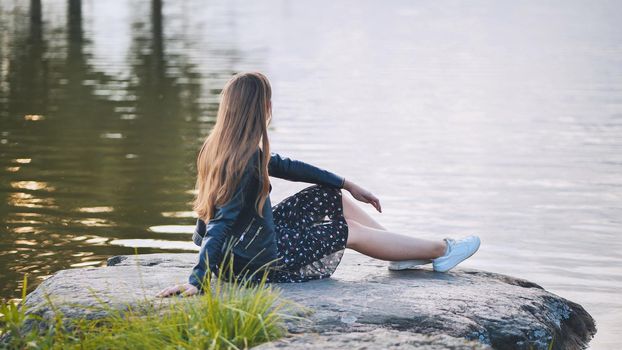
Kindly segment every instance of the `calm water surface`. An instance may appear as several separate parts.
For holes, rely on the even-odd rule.
[[[30,274],[29,290],[58,269],[103,265],[110,255],[140,253],[197,251],[189,236],[195,222],[191,210],[197,150],[213,124],[220,90],[230,75],[243,70],[262,70],[272,80],[274,113],[271,136],[274,151],[332,170],[371,190],[381,199],[383,214],[364,208],[391,230],[431,239],[476,233],[483,239],[479,253],[461,265],[530,279],[557,294],[581,304],[596,318],[599,331],[591,346],[595,349],[615,349],[622,333],[622,31],[622,5],[618,1],[426,2],[316,1],[312,4],[290,1],[247,2],[237,1],[37,1],[0,0],[0,195],[0,297],[18,297],[24,272]],[[274,179],[273,203],[308,185]]]

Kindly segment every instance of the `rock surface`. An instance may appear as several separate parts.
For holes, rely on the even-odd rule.
[[[491,347],[497,349],[546,349],[552,340],[554,349],[583,349],[596,332],[594,320],[581,306],[545,290],[535,283],[505,275],[458,267],[446,273],[433,272],[430,265],[418,270],[392,271],[387,269],[388,262],[368,257],[348,249],[337,271],[331,278],[300,283],[275,284],[282,290],[282,295],[314,310],[308,317],[312,322],[287,322],[292,336],[256,347],[261,349],[318,347],[327,349],[340,348],[389,349],[400,345],[428,349],[477,349]],[[26,304],[32,312],[49,318],[52,314],[44,295],[49,295],[54,304],[72,303],[59,307],[67,317],[101,317],[103,311],[90,311],[88,307],[100,305],[99,299],[116,308],[123,308],[139,300],[150,299],[163,300],[152,296],[173,283],[185,283],[196,258],[196,253],[178,254],[153,254],[111,257],[107,267],[70,269],[59,271],[47,279],[26,297]]]
[[[308,333],[285,338],[277,341],[262,344],[253,348],[253,350],[267,350],[286,349],[290,350],[307,349],[338,350],[346,349],[351,350],[399,350],[407,349],[426,350],[480,350],[491,349],[491,347],[472,341],[440,334],[436,335],[427,335],[409,332],[378,328],[368,332],[338,333],[340,332]]]

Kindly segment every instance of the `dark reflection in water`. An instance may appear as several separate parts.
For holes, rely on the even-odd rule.
[[[49,274],[63,268],[103,264],[109,255],[133,253],[135,246],[142,253],[166,250],[193,249],[187,238],[188,224],[192,221],[188,203],[192,199],[193,163],[197,145],[208,129],[216,107],[214,99],[206,101],[206,95],[218,95],[219,89],[204,91],[203,83],[211,81],[220,86],[232,72],[224,65],[212,76],[201,80],[194,66],[180,49],[167,53],[164,32],[163,5],[161,1],[144,2],[135,8],[129,20],[131,38],[127,56],[118,68],[123,74],[111,74],[104,59],[94,56],[92,47],[93,31],[84,29],[94,17],[85,15],[85,8],[80,0],[71,0],[64,3],[44,3],[32,0],[30,6],[4,3],[0,14],[3,36],[1,40],[2,87],[0,91],[2,132],[1,159],[4,200],[0,201],[2,225],[0,262],[3,266],[1,292],[4,297],[18,296],[24,272],[31,273],[30,290]],[[170,37],[172,43],[181,38]]]
[[[622,26],[622,7],[618,1],[471,1],[467,2],[355,1],[269,1],[237,3],[229,1],[97,1],[57,0],[24,2],[0,0],[0,192],[1,297],[16,297],[25,271],[36,279],[30,288],[58,269],[102,264],[109,255],[169,251],[195,251],[188,234],[193,224],[191,209],[195,153],[215,118],[218,93],[229,76],[241,70],[262,70],[273,82],[275,115],[270,130],[273,149],[338,172],[376,193],[384,204],[382,215],[364,207],[389,229],[430,239],[476,233],[482,238],[482,249],[463,265],[525,278],[586,307],[600,327],[592,348],[616,348],[622,328],[622,237]],[[273,202],[305,186],[274,179]]]

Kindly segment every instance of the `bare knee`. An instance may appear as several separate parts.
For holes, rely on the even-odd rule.
[[[347,249],[348,248],[356,250],[360,245],[361,237],[361,231],[360,229],[362,225],[358,222],[352,219],[346,218],[346,220],[348,227],[348,236],[346,244]]]
[[[349,216],[349,208],[350,204],[349,200],[346,195],[343,195],[341,196],[342,200],[342,204],[343,212],[344,216]]]

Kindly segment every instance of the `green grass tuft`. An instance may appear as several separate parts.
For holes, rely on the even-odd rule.
[[[97,309],[107,316],[96,319],[66,319],[58,306],[53,304],[48,295],[46,299],[54,313],[54,319],[43,323],[40,316],[29,313],[25,302],[27,279],[25,274],[21,298],[18,302],[9,300],[0,304],[0,348],[13,349],[246,349],[287,335],[286,319],[308,320],[294,315],[300,311],[307,313],[312,310],[282,297],[281,292],[265,282],[267,269],[262,268],[255,273],[264,272],[260,282],[250,283],[248,279],[224,281],[223,274],[232,270],[230,259],[224,259],[230,262],[227,269],[221,268],[215,283],[211,278],[209,269],[203,282],[204,293],[190,297],[146,298],[133,305],[127,305],[125,310],[116,309],[100,299]],[[23,328],[27,324],[47,324],[44,330],[35,325],[27,332]]]

